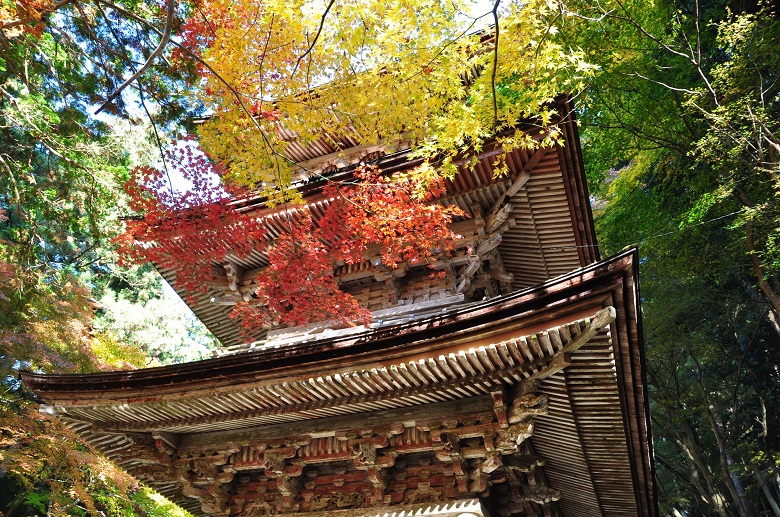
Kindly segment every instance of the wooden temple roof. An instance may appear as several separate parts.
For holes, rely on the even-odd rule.
[[[591,263],[599,259],[583,168],[576,123],[570,104],[562,99],[558,104],[559,120],[553,122],[561,132],[564,145],[533,150],[517,149],[506,154],[508,174],[495,178],[495,159],[504,152],[494,141],[486,143],[475,162],[464,160],[458,164],[459,172],[447,184],[447,194],[438,203],[458,206],[468,215],[452,225],[454,231],[464,236],[463,245],[448,266],[457,278],[450,279],[456,283],[445,290],[448,297],[459,296],[463,302],[524,289]],[[307,202],[307,206],[270,209],[259,199],[243,200],[239,205],[242,210],[255,211],[264,221],[271,238],[287,230],[290,218],[296,219],[304,211],[309,211],[316,220],[326,209],[330,201],[323,197],[321,174],[333,181],[351,180],[353,165],[359,162],[375,163],[387,174],[419,165],[420,160],[410,160],[408,148],[386,145],[361,145],[357,135],[327,136],[302,147],[293,135],[282,132],[288,143],[286,154],[304,167],[298,173],[311,178],[296,184]],[[266,255],[258,250],[247,257],[232,257],[227,264],[215,264],[216,279],[208,293],[187,299],[189,293],[177,286],[174,270],[160,269],[161,273],[223,345],[224,353],[240,351],[265,342],[269,336],[261,331],[249,342],[242,334],[238,323],[228,316],[235,303],[252,295],[256,273],[269,264]],[[412,275],[400,282],[394,294],[389,291],[381,274],[366,256],[366,263],[340,267],[336,272],[343,289],[357,297],[360,303],[374,312],[427,302],[426,294],[438,290]],[[465,246],[483,243],[486,251],[478,256],[478,268],[468,267],[472,260]],[[539,138],[545,129],[527,123],[522,129]],[[419,278],[431,272],[421,265],[416,268]],[[396,276],[414,268],[402,268],[395,272]]]
[[[342,288],[373,312],[371,325],[333,329],[328,323],[264,331],[248,342],[227,315],[236,301],[253,295],[256,273],[269,263],[262,252],[214,265],[216,275],[210,292],[189,304],[222,343],[226,352],[210,360],[150,369],[82,375],[41,375],[23,371],[21,378],[46,404],[44,410],[57,416],[122,467],[199,516],[244,517],[285,513],[339,517],[431,516],[528,517],[657,515],[641,328],[636,252],[628,251],[599,263],[575,120],[566,101],[559,102],[563,146],[507,152],[508,175],[494,178],[495,159],[503,150],[489,141],[474,162],[464,160],[439,203],[459,206],[468,216],[451,224],[464,240],[452,256],[442,256],[432,267],[447,272],[444,280],[431,280],[430,268],[404,264],[396,270],[382,269],[370,255],[364,263],[339,266],[335,272]],[[289,133],[288,156],[333,181],[350,179],[355,162],[374,162],[387,174],[417,165],[404,149],[362,145],[357,135],[325,138],[304,147]],[[315,219],[328,207],[320,180],[299,183],[307,205],[285,209],[268,209],[259,198],[243,200],[236,205],[263,218],[271,237],[284,231],[288,219],[309,210]],[[180,294],[173,271],[160,271]],[[524,129],[535,136],[544,130],[529,123]]]
[[[657,515],[641,333],[636,253],[630,251],[511,294],[448,309],[406,323],[341,334],[320,333],[311,341],[272,346],[193,363],[141,370],[81,375],[42,375],[24,372],[21,379],[66,423],[123,467],[198,515],[245,516],[290,513],[354,516],[391,515],[401,509],[419,515],[637,515]]]

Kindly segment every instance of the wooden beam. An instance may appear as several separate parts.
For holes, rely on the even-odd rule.
[[[477,245],[476,252],[480,257],[486,255],[490,251],[496,248],[501,244],[502,240],[502,234],[493,234],[483,240]]]
[[[529,168],[524,168],[518,175],[516,179],[512,183],[503,194],[503,198],[510,198],[522,189],[526,184],[530,178],[531,173]]]
[[[462,266],[468,264],[478,256],[466,253],[464,253],[451,257],[447,257],[429,264],[433,269],[440,270],[448,270],[449,268]]]
[[[492,298],[498,295],[495,283],[491,277],[487,273],[483,273],[477,278],[477,283],[480,287],[484,287],[486,292],[487,297]]]
[[[494,249],[489,256],[488,259],[490,266],[487,271],[487,274],[498,283],[502,294],[509,294],[512,290],[512,282],[515,280],[513,274],[507,272],[500,253],[498,249]]]
[[[483,506],[479,499],[467,499],[445,502],[437,502],[414,504],[405,504],[393,506],[320,511],[294,514],[300,517],[381,517],[413,515],[417,517],[486,517],[490,515]]]
[[[473,257],[466,267],[463,273],[464,277],[472,278],[477,271],[478,271],[481,266],[481,261],[478,256],[477,257]]]
[[[396,281],[394,280],[405,276],[408,270],[408,265],[405,261],[401,263],[395,268],[391,268],[391,267],[380,263],[379,265],[373,267],[372,272],[375,279],[380,282],[389,280]]]
[[[605,327],[615,320],[616,316],[616,311],[614,307],[610,306],[597,312],[591,321],[589,327],[570,342],[554,355],[552,360],[543,368],[528,378],[516,388],[516,396],[518,397],[534,391],[540,382],[572,364],[571,354],[586,344],[594,337]]]
[[[471,236],[477,233],[477,225],[475,219],[469,219],[457,222],[449,225],[449,229],[455,234],[467,236]]]
[[[226,274],[227,278],[228,286],[231,291],[237,292],[239,289],[239,285],[242,277],[243,271],[241,267],[234,263],[228,261],[223,264]]]
[[[154,439],[160,441],[164,443],[175,450],[179,444],[180,435],[178,434],[162,431],[155,431],[151,433],[151,434]]]
[[[399,284],[397,278],[390,273],[385,280],[385,284],[387,288],[391,290],[395,297],[396,302],[401,299],[401,293]]]
[[[514,207],[513,203],[507,202],[501,205],[498,204],[491,209],[487,216],[486,229],[487,233],[491,233],[498,229],[507,219],[511,213]]]
[[[495,280],[499,282],[503,282],[510,283],[514,280],[513,274],[502,270],[496,267],[492,267],[487,270],[488,275]]]
[[[463,293],[469,290],[472,279],[482,265],[482,261],[478,255],[472,256],[470,262],[469,261],[458,279],[458,283],[456,289],[456,293]]]
[[[509,216],[514,208],[510,200],[520,189],[524,187],[530,178],[530,170],[524,169],[501,196],[493,205],[486,215],[486,231],[489,233],[494,231],[500,227]]]
[[[480,203],[475,203],[471,205],[471,209],[473,216],[472,218],[474,222],[478,235],[484,237],[486,234],[485,226],[486,226],[485,218],[484,218],[482,206]]]
[[[234,305],[243,301],[248,301],[244,299],[244,295],[240,293],[231,293],[219,296],[215,296],[210,299],[210,303],[213,303],[219,305]]]
[[[491,395],[485,395],[476,397],[410,407],[349,415],[290,422],[225,431],[216,431],[181,435],[177,444],[180,450],[223,446],[233,442],[240,443],[250,440],[264,440],[303,435],[322,436],[334,436],[336,431],[345,431],[354,428],[358,420],[361,427],[371,427],[401,422],[411,426],[418,421],[449,417],[462,413],[471,413],[485,411],[492,411],[493,404]]]
[[[373,268],[367,268],[369,269],[355,271],[339,275],[338,274],[336,278],[339,283],[346,283],[352,281],[360,280],[374,277],[375,274]]]
[[[241,285],[246,286],[253,285],[257,285],[257,277],[261,271],[262,271],[266,268],[254,268],[245,270],[242,276],[242,280]]]
[[[549,150],[554,149],[551,147],[539,147],[536,151],[532,157],[523,165],[523,170],[530,173],[533,169],[541,160],[545,156]]]

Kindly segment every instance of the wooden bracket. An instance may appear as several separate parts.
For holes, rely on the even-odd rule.
[[[509,421],[507,415],[507,391],[505,385],[498,385],[490,389],[490,393],[493,401],[493,407],[498,423],[501,428],[509,428]]]
[[[515,452],[521,443],[532,436],[534,431],[534,424],[533,419],[529,421],[512,425],[506,429],[499,429],[496,434],[496,447],[505,453]]]
[[[508,416],[508,423],[515,424],[528,421],[534,416],[548,414],[548,395],[536,395],[532,393],[524,393],[513,400]]]
[[[498,204],[494,206],[488,214],[486,224],[486,230],[488,233],[493,232],[499,228],[508,218],[514,207],[512,203],[508,202],[501,205]]]
[[[178,434],[161,431],[155,431],[151,433],[153,438],[156,440],[156,445],[158,449],[172,455],[176,451],[180,437],[180,435]]]
[[[485,217],[484,219],[482,205],[479,203],[475,203],[471,205],[471,209],[473,214],[473,218],[476,229],[479,236],[484,237],[486,234],[485,225],[486,227]]]
[[[509,216],[514,208],[510,200],[519,190],[523,188],[530,178],[530,171],[524,168],[517,177],[497,201],[496,201],[488,212],[486,218],[486,231],[489,233],[494,231],[500,227]]]
[[[485,255],[490,251],[494,249],[500,245],[502,241],[502,237],[501,234],[492,234],[480,242],[479,243],[476,248],[476,254],[481,257]]]

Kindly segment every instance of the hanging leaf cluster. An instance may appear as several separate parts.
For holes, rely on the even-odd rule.
[[[172,270],[176,273],[176,285],[191,297],[208,292],[210,286],[212,266],[224,263],[228,255],[244,258],[254,250],[262,247],[267,230],[261,220],[234,208],[231,204],[231,196],[216,179],[218,171],[206,156],[191,145],[178,145],[168,151],[167,161],[177,166],[186,180],[190,181],[191,189],[183,193],[173,190],[167,170],[148,166],[136,168],[125,187],[131,209],[141,215],[126,221],[126,229],[116,240],[121,255],[127,261],[151,262],[160,268]],[[233,196],[240,197],[244,192],[240,189],[233,189]]]
[[[456,246],[459,237],[447,227],[453,218],[464,214],[458,207],[444,207],[431,201],[445,192],[441,178],[424,182],[417,173],[383,176],[377,167],[361,166],[355,173],[357,182],[352,185],[331,184],[323,190],[330,203],[322,217],[315,222],[308,211],[302,211],[302,218],[291,223],[290,233],[282,234],[267,251],[270,265],[258,275],[257,300],[238,304],[231,315],[240,321],[247,332],[262,326],[296,325],[329,320],[342,324],[370,321],[370,313],[359,305],[356,299],[340,289],[333,270],[340,264],[355,264],[368,259],[384,268],[395,269],[402,261],[413,265],[431,262],[436,254],[446,253]]]
[[[270,242],[263,216],[231,204],[226,193],[204,173],[211,168],[207,156],[182,146],[175,153],[180,164],[187,161],[187,177],[193,181],[194,188],[180,197],[169,189],[164,171],[151,168],[138,168],[128,187],[131,208],[144,215],[129,221],[119,243],[125,257],[150,262],[175,273],[177,286],[192,296],[207,293],[213,286],[212,268],[219,267],[229,257],[246,258],[252,252],[266,251],[270,265],[258,274],[253,301],[239,303],[231,315],[242,323],[248,335],[264,327],[334,320],[341,323],[368,322],[370,315],[353,297],[340,289],[334,270],[338,265],[371,259],[386,268],[396,268],[400,262],[424,264],[455,247],[459,237],[448,228],[453,218],[464,215],[457,207],[443,207],[432,200],[445,192],[441,178],[422,179],[422,175],[411,173],[383,176],[376,167],[360,167],[355,173],[356,182],[349,185],[332,184],[323,189],[329,205],[324,214],[315,220],[306,208],[285,210],[289,229]]]
[[[445,193],[444,181],[439,177],[424,178],[416,169],[408,173],[384,177],[376,167],[362,167],[354,174],[359,181],[355,186],[330,185],[325,190],[326,195],[333,200],[323,219],[319,222],[321,239],[329,243],[336,260],[353,263],[362,261],[372,246],[376,249],[383,265],[396,268],[400,262],[407,262],[413,265],[432,260],[435,252],[447,252],[453,247],[458,237],[449,230],[448,225],[454,217],[463,216],[463,212],[455,206],[445,207],[431,201]]]

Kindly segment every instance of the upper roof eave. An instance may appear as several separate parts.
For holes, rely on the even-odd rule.
[[[558,126],[563,136],[563,145],[531,151],[516,149],[506,157],[510,170],[506,178],[494,178],[492,165],[498,146],[496,139],[486,142],[475,164],[460,164],[461,172],[448,181],[447,204],[456,204],[468,214],[477,198],[485,211],[500,198],[501,191],[531,162],[531,178],[519,194],[513,198],[514,207],[507,221],[510,230],[502,232],[503,242],[497,247],[507,272],[513,274],[512,289],[524,289],[575,268],[595,262],[599,257],[587,188],[573,104],[565,95],[552,102],[558,112]],[[259,330],[250,336],[243,335],[239,324],[227,316],[232,307],[230,299],[225,303],[213,303],[225,295],[224,286],[214,284],[206,294],[194,295],[177,285],[175,270],[157,267],[159,271],[218,339],[228,353],[249,347],[248,342],[259,342],[265,339],[266,331]],[[310,208],[295,205],[269,207],[261,196],[249,196],[232,202],[237,209],[265,219],[271,235],[285,230],[289,214],[294,220],[309,208],[315,214],[321,214],[329,203],[322,191],[328,182],[316,175],[313,181],[295,185]],[[422,159],[410,159],[410,150],[373,158],[375,163],[387,174],[412,168]],[[229,256],[231,265],[245,271],[256,271],[267,266],[267,258],[261,250],[244,257]],[[354,179],[355,164],[327,172],[328,181],[349,181]],[[517,124],[520,129],[541,131],[542,127],[532,120]],[[231,290],[225,298],[235,297]]]

